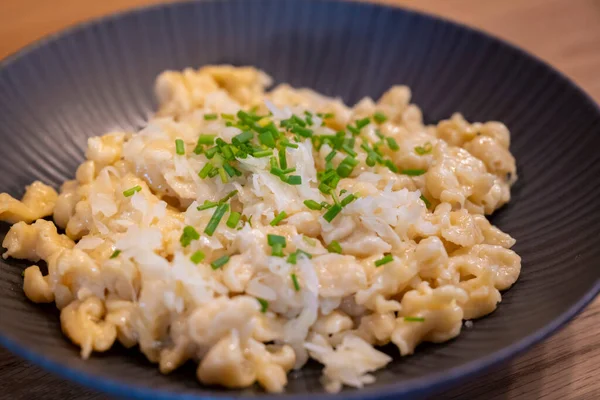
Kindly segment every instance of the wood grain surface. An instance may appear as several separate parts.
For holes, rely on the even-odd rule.
[[[552,64],[574,80],[596,100],[600,103],[600,0],[378,0],[384,3],[401,5],[435,14],[476,27],[512,42]],[[437,399],[470,399],[477,400],[508,399],[568,399],[585,400],[600,399],[600,297],[572,322],[555,335],[509,363],[469,382],[433,397]],[[0,0],[0,59],[37,39],[76,23],[113,12],[137,6],[161,2],[154,0]],[[0,348],[0,399],[76,399],[87,400],[108,399],[107,396],[68,382],[23,361]]]

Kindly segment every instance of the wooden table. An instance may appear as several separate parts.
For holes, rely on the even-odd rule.
[[[600,0],[379,0],[386,3],[402,5],[440,15],[487,31],[514,43],[546,60],[572,78],[600,103]],[[562,331],[517,359],[481,378],[439,395],[436,399],[546,399],[577,400],[600,399],[600,297]],[[75,23],[112,12],[140,5],[160,2],[153,0],[0,0],[0,59],[36,39]],[[0,348],[0,398],[21,399],[106,399],[106,396],[64,381],[13,356]]]

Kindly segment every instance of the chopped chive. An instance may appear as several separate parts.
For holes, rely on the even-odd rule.
[[[185,145],[182,139],[176,139],[175,142],[176,150],[176,154],[180,155],[184,155],[185,153]]]
[[[311,259],[312,259],[312,255],[300,249],[299,248],[296,252],[292,253],[288,256],[287,262],[293,265],[296,265],[297,263],[297,257],[300,255],[304,255],[306,258]]]
[[[424,322],[425,320],[425,318],[421,317],[414,317],[406,316],[405,318],[404,316],[404,321],[409,322]]]
[[[235,118],[236,117],[232,114],[221,113],[221,117],[224,119],[229,120],[234,120]]]
[[[316,246],[317,241],[315,240],[317,239],[313,239],[304,235],[303,234],[302,240],[308,244],[308,245],[313,247]]]
[[[203,205],[197,207],[197,210],[200,211],[212,208],[218,206],[218,203],[206,200]]]
[[[334,118],[335,114],[333,113],[326,113],[324,114],[316,114],[318,115],[322,118],[325,119],[329,119]]]
[[[304,203],[309,209],[314,210],[320,210],[322,209],[322,205],[317,202],[313,200],[305,200]]]
[[[286,151],[285,147],[278,150],[280,151],[278,153],[279,157],[279,164],[281,169],[287,169],[287,164]]]
[[[219,117],[217,116],[219,115],[212,113],[209,114],[205,114],[204,117],[205,120],[215,120]]]
[[[327,209],[331,208],[331,205],[325,201],[324,201],[320,203],[323,208]]]
[[[332,189],[332,188],[324,183],[320,183],[318,187],[318,188],[322,193],[326,194],[330,194]]]
[[[114,258],[118,257],[121,252],[121,250],[117,249],[111,254],[110,259],[114,259]]]
[[[284,236],[276,235],[272,234],[268,234],[267,237],[269,246],[274,246],[272,245],[278,244],[282,245],[282,247],[286,248],[286,240]]]
[[[291,130],[292,132],[304,137],[310,137],[313,135],[313,131],[311,129],[300,127],[302,126],[294,126]]]
[[[325,158],[326,161],[328,162],[332,160],[335,156],[338,153],[334,150],[332,150]]]
[[[321,181],[325,183],[336,174],[336,171],[332,169],[324,173],[321,177]]]
[[[222,182],[225,183],[227,183],[229,180],[226,172],[224,168],[222,167],[217,169]]]
[[[271,156],[273,153],[273,151],[269,149],[270,150],[264,150],[254,151],[252,154],[253,157],[257,158],[261,158]]]
[[[248,225],[251,227],[252,227],[252,214],[247,220]]]
[[[404,169],[406,170],[402,170],[402,174],[408,175],[411,176],[418,176],[422,175],[426,173],[426,170],[420,169]]]
[[[219,170],[218,168],[214,168],[208,173],[208,177],[212,178],[219,174]]]
[[[205,258],[205,254],[201,251],[199,250],[192,254],[192,255],[190,258],[190,259],[194,264],[198,264],[199,263]]]
[[[399,150],[399,146],[394,138],[390,137],[387,137],[386,140],[389,148],[394,151],[398,151]]]
[[[291,175],[287,178],[286,182],[291,185],[300,185],[302,182],[302,180],[301,176],[295,175]]]
[[[285,178],[283,170],[277,167],[271,167],[270,172],[270,173],[283,179]]]
[[[281,257],[283,257],[284,256],[283,251],[283,246],[280,244],[273,244],[275,245],[271,246],[272,250],[272,256]]]
[[[342,254],[342,248],[339,242],[334,240],[332,241],[331,241],[327,247],[327,250],[332,253]]]
[[[219,150],[219,148],[215,146],[210,148],[205,151],[205,154],[208,159],[212,159],[216,154]]]
[[[136,192],[138,192],[142,190],[141,186],[139,185],[137,185],[135,186],[124,191],[123,190],[123,194],[125,197],[129,197],[131,196]]]
[[[248,142],[250,140],[251,140],[254,135],[250,131],[246,131],[237,135],[232,138],[232,143],[236,144],[237,145]]]
[[[201,134],[198,139],[197,143],[199,144],[206,145],[213,145],[215,140],[216,135],[202,134]]]
[[[266,313],[266,312],[268,309],[269,304],[267,300],[260,298],[256,298],[259,303],[261,307],[260,313]]]
[[[342,207],[344,207],[349,204],[357,198],[354,194],[350,194],[343,199],[342,199],[341,203],[340,203]]]
[[[234,169],[231,165],[227,164],[225,164],[224,163],[223,168],[227,174],[230,176],[228,177],[232,177],[236,175]]]
[[[291,276],[291,280],[292,280],[295,291],[300,291],[301,288],[300,287],[297,277],[295,273],[292,273]]]
[[[373,116],[373,118],[377,124],[381,124],[385,122],[387,119],[387,118],[384,114],[380,112],[376,112]]]
[[[341,196],[349,191],[345,189],[342,189],[339,194]]]
[[[183,247],[187,247],[191,242],[193,240],[197,240],[200,238],[200,234],[196,231],[194,227],[188,225],[188,226],[184,227],[182,234],[180,238],[180,242]]]
[[[231,212],[227,221],[226,224],[228,227],[234,229],[237,225],[241,217],[241,213],[237,212]]]
[[[421,195],[420,198],[425,204],[428,209],[430,208],[432,204],[431,203],[424,195]]]
[[[378,267],[385,264],[389,263],[393,261],[393,256],[390,254],[387,255],[380,259],[375,261],[375,266]]]
[[[354,168],[354,167],[346,163],[342,162],[338,167],[336,171],[339,176],[342,177],[346,177],[350,176]]]
[[[270,148],[274,148],[276,143],[271,132],[267,131],[266,132],[260,133],[258,137],[259,138],[259,142]]]
[[[219,204],[222,204],[226,202],[236,195],[238,192],[238,190],[234,190],[230,192],[225,196],[221,199],[219,200]]]
[[[331,223],[332,220],[341,212],[342,208],[343,207],[339,204],[334,204],[323,216],[323,217],[326,221]]]
[[[234,155],[232,149],[233,148],[229,145],[227,144],[223,146],[222,146],[221,150],[224,158],[227,160],[232,160],[234,159]]]
[[[293,143],[291,143],[287,141],[284,141],[280,142],[280,144],[285,147],[294,148],[298,148],[298,145]]]
[[[238,193],[237,189],[235,190],[230,191],[232,192],[227,193],[227,195],[220,200],[219,199],[219,204],[223,204],[224,203],[228,200],[230,199]]]
[[[289,174],[295,172],[296,172],[296,168],[290,168],[283,170],[282,173],[285,174]]]
[[[385,160],[384,164],[389,170],[395,173],[398,173],[399,171],[398,167],[390,160]]]
[[[360,133],[360,129],[359,129],[355,127],[350,126],[352,125],[347,125],[346,128],[354,135],[358,135]]]
[[[430,153],[432,150],[432,146],[431,142],[427,142],[423,145],[425,146],[418,146],[414,148],[415,152],[420,155],[424,155]]]
[[[343,146],[342,144],[342,149],[348,154],[353,157],[356,157],[357,155],[357,153],[351,148],[348,145],[344,144]]]
[[[270,223],[271,226],[277,226],[279,223],[280,222],[287,217],[287,213],[284,211],[281,212],[275,216],[275,217]]]
[[[204,231],[208,236],[212,236],[217,228],[222,218],[229,208],[229,205],[225,203],[226,204],[220,204],[216,209],[208,223]]]
[[[225,255],[215,260],[211,263],[211,266],[213,270],[216,270],[220,268],[226,264],[229,261],[230,257],[229,255]]]
[[[370,123],[370,118],[368,117],[366,117],[362,119],[356,121],[356,127],[359,129],[361,129],[366,126]]]

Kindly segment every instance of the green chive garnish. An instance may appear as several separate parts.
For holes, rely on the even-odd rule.
[[[205,114],[204,117],[205,120],[216,120],[218,118],[217,114],[211,113],[209,114]]]
[[[270,156],[274,153],[273,152],[272,150],[259,150],[261,151],[256,151],[252,153],[252,156],[256,158],[261,158]]]
[[[286,152],[286,148],[284,147],[280,149],[278,153],[279,157],[279,162],[280,168],[284,170],[287,169],[287,163]]]
[[[292,272],[291,277],[295,291],[300,291],[301,288],[300,287],[297,277],[295,273],[293,273]]]
[[[386,264],[393,261],[393,256],[390,254],[387,255],[380,259],[375,261],[375,266],[378,267],[382,265]]]
[[[408,317],[404,317],[404,321],[409,322],[424,322],[425,320],[425,318],[421,317],[412,317],[406,316]]]
[[[219,224],[222,218],[229,208],[229,204],[219,204],[208,223],[204,231],[208,236],[212,236]]]
[[[425,204],[428,209],[430,208],[432,204],[431,203],[424,195],[421,195],[420,198]]]
[[[335,156],[338,153],[334,150],[332,150],[325,158],[326,161],[328,162],[332,160]]]
[[[266,313],[266,312],[268,309],[269,304],[267,300],[261,298],[257,298],[257,300],[259,303],[261,307],[261,313]]]
[[[199,263],[205,258],[205,254],[201,251],[199,250],[192,254],[192,255],[190,258],[190,259],[194,264],[198,264]]]
[[[394,151],[398,151],[399,150],[399,146],[394,138],[390,137],[387,137],[386,140],[389,148]]]
[[[223,119],[230,120],[230,121],[235,119],[235,116],[232,114],[221,113],[221,116]]]
[[[114,258],[118,257],[121,252],[122,251],[118,249],[116,250],[111,254],[110,259],[114,259]]]
[[[226,223],[227,226],[232,229],[236,227],[241,217],[241,213],[237,212],[231,212],[229,217]]]
[[[176,154],[180,155],[184,155],[185,153],[185,147],[184,143],[182,139],[176,139],[175,142],[176,150]]]
[[[339,204],[334,204],[323,216],[323,218],[327,221],[331,223],[332,220],[341,212],[342,208],[343,207]]]
[[[215,260],[211,263],[211,266],[213,270],[216,270],[220,268],[226,264],[229,261],[230,257],[229,255],[225,255]]]
[[[226,172],[224,168],[222,167],[217,169],[222,182],[225,183],[227,183],[229,180]]]
[[[430,153],[432,150],[432,144],[429,142],[427,142],[423,145],[425,146],[418,146],[414,149],[416,153],[420,155],[424,155]]]
[[[226,202],[233,197],[238,193],[238,190],[234,190],[230,192],[226,195],[226,196],[219,200],[219,204],[220,202],[221,204]]]
[[[279,223],[280,222],[287,217],[287,213],[284,211],[281,212],[275,216],[275,217],[270,223],[271,226],[277,226]]]
[[[129,197],[131,196],[136,192],[138,192],[142,190],[141,186],[139,185],[137,185],[135,186],[124,191],[123,190],[123,194],[125,197]]]
[[[389,170],[395,173],[398,173],[399,171],[398,167],[390,160],[385,160],[384,164]]]
[[[232,138],[232,143],[233,143],[239,146],[240,144],[245,143],[252,139],[253,135],[252,132],[246,131],[237,135]]]
[[[322,205],[317,202],[313,200],[305,200],[304,203],[309,209],[314,210],[320,210],[322,209]]]
[[[283,246],[281,247],[286,247],[286,241],[285,237],[279,235],[269,234],[267,236],[269,246],[274,246],[272,245],[279,244]]]
[[[342,207],[344,207],[349,204],[353,201],[357,199],[357,198],[354,194],[350,194],[343,199],[342,199],[341,203],[340,203]]]
[[[370,118],[368,117],[366,117],[362,119],[356,121],[356,127],[359,129],[361,129],[366,126],[370,123]]]
[[[200,234],[198,233],[194,227],[188,225],[188,226],[184,227],[183,232],[180,238],[180,242],[183,247],[187,247],[191,242],[193,240],[197,240],[200,238]]]
[[[373,116],[373,118],[377,124],[381,124],[385,122],[387,119],[387,118],[384,114],[380,112],[376,112]]]
[[[402,170],[402,174],[408,175],[411,176],[418,176],[422,175],[426,173],[426,170],[420,169],[404,169],[406,170]]]
[[[339,242],[334,240],[330,242],[331,243],[327,246],[327,250],[332,253],[342,254],[342,248]]]
[[[296,175],[291,175],[287,178],[286,182],[291,185],[299,185],[302,183],[302,179],[300,176]]]
[[[203,205],[197,207],[197,210],[200,211],[212,208],[218,206],[218,203],[206,200],[205,201],[203,204]]]
[[[210,146],[214,144],[215,142],[215,135],[200,135],[198,138],[198,144],[204,144],[208,146]]]

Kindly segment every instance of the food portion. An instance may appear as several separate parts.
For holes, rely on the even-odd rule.
[[[265,73],[250,67],[212,66],[160,74],[155,84],[161,108],[140,132],[113,132],[89,139],[85,160],[77,170],[75,179],[64,183],[58,192],[38,181],[28,187],[22,200],[0,194],[0,219],[14,224],[3,241],[4,256],[30,260],[33,264],[24,271],[24,292],[32,302],[57,304],[63,332],[81,351],[81,357],[108,350],[118,341],[126,347],[137,347],[166,374],[189,360],[197,361],[197,378],[203,383],[239,389],[257,383],[268,392],[283,392],[289,370],[301,368],[311,357],[323,364],[323,383],[328,391],[339,391],[343,385],[359,387],[374,381],[373,372],[384,367],[393,359],[376,348],[392,341],[401,356],[412,354],[421,342],[443,342],[458,336],[465,320],[477,319],[493,311],[501,300],[500,290],[508,289],[520,275],[520,257],[510,249],[515,240],[489,223],[486,216],[510,200],[510,187],[517,178],[508,129],[500,122],[469,123],[458,113],[436,125],[424,126],[420,109],[410,102],[410,89],[394,85],[376,102],[367,97],[352,107],[307,89],[296,89],[284,84],[266,93],[271,80]]]

